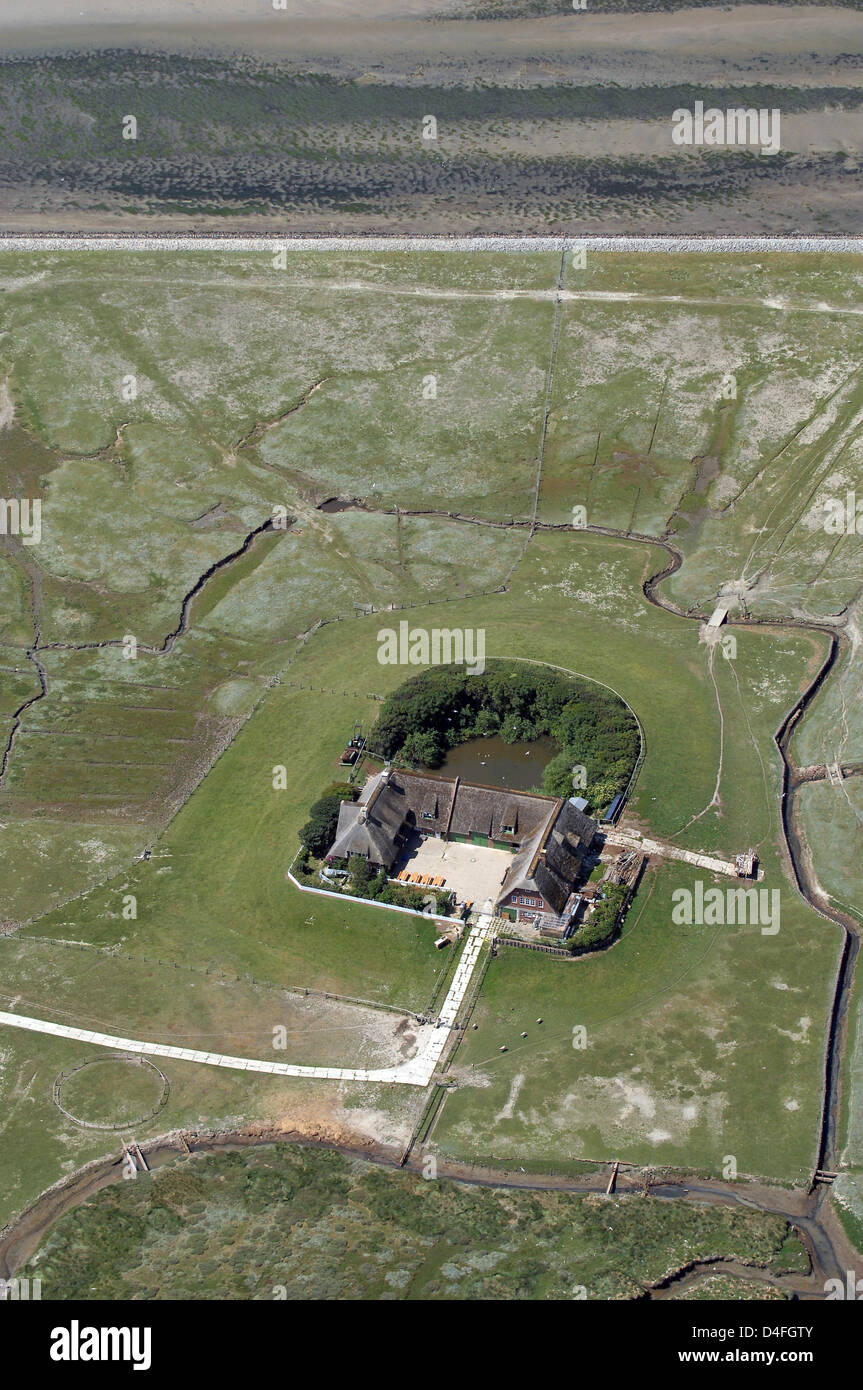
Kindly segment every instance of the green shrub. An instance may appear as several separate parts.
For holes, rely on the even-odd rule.
[[[309,850],[303,849],[294,862],[292,872],[301,884],[318,886],[319,876],[317,868],[310,864]]]
[[[310,809],[309,819],[299,832],[299,837],[302,845],[318,857],[323,857],[332,844],[335,837],[342,798],[336,794],[328,794],[316,801]]]
[[[612,692],[593,682],[525,664],[491,660],[482,674],[471,675],[461,666],[433,667],[406,682],[387,697],[371,736],[371,743],[383,756],[432,769],[441,765],[449,748],[469,740],[497,734],[507,742],[533,741],[545,734],[556,742],[561,750],[544,769],[543,790],[553,796],[569,796],[573,793],[572,766],[579,763],[587,769],[584,793],[591,805],[602,810],[627,786],[638,756],[640,739],[637,723],[627,706]]]
[[[359,787],[349,782],[333,782],[327,787],[322,795],[323,799],[332,796],[338,796],[340,800],[351,801],[355,801],[359,795]]]
[[[623,884],[613,885],[609,884],[604,887],[603,896],[598,902],[588,921],[577,929],[567,944],[571,952],[580,952],[610,943],[616,936],[623,910],[629,898],[629,888]]]

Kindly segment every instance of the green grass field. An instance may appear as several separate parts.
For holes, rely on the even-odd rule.
[[[443,1151],[466,1157],[604,1158],[609,1151],[639,1160],[721,1170],[725,1154],[735,1154],[741,1171],[800,1181],[811,1166],[822,1054],[818,1021],[826,1016],[839,935],[800,905],[777,871],[777,773],[768,738],[817,652],[806,634],[777,639],[798,670],[766,685],[768,633],[742,634],[737,662],[717,662],[725,725],[720,808],[686,826],[711,800],[719,754],[719,720],[703,647],[694,628],[631,597],[648,557],[622,543],[571,533],[542,536],[532,546],[508,594],[446,605],[450,625],[486,624],[488,655],[530,656],[605,679],[637,707],[648,750],[632,806],[637,819],[684,845],[728,853],[753,842],[782,898],[782,927],[776,938],[751,930],[672,929],[670,886],[694,881],[690,868],[655,869],[641,889],[626,940],[606,956],[572,966],[509,953],[490,969],[478,1010],[482,1023],[456,1056],[465,1086],[448,1099],[434,1137]],[[170,962],[244,973],[271,984],[333,989],[414,1009],[426,1004],[441,966],[429,926],[378,909],[302,895],[284,877],[310,799],[330,782],[351,716],[365,714],[369,702],[276,686],[160,840],[152,858],[73,904],[42,916],[32,929],[40,936],[89,942],[131,955],[133,962],[102,960],[87,994],[101,981],[100,1025],[140,1029],[159,1025],[198,1038],[208,1025],[208,979],[193,994]],[[376,617],[323,627],[291,665],[292,677],[326,690],[349,669],[358,687],[384,690],[402,679],[400,668],[377,665]],[[31,1011],[58,1018],[68,948],[16,951],[11,937],[4,944],[7,991],[34,1001]],[[579,1021],[597,1030],[593,1100],[575,1090],[571,1030]],[[542,1039],[486,1063],[529,1015],[546,1017]],[[497,1118],[517,1077],[532,1099],[521,1120],[504,1126]],[[290,790],[273,791],[271,773],[276,762],[291,768]],[[219,1003],[226,1031],[233,1011],[246,1015],[242,996]],[[781,1076],[784,1089],[765,1110],[764,1083]],[[137,920],[122,918],[123,898],[131,892],[138,902]],[[593,600],[573,614],[574,587]],[[293,1060],[314,1061],[305,1038]]]
[[[470,1031],[452,1066],[459,1088],[448,1094],[433,1140],[440,1154],[517,1166],[525,1159],[565,1169],[570,1162],[621,1157],[650,1166],[690,1167],[718,1176],[733,1156],[739,1175],[764,1173],[781,1181],[803,1182],[813,1163],[815,1112],[808,1098],[816,1096],[823,1052],[813,1015],[824,1018],[829,993],[830,939],[820,945],[826,964],[817,989],[811,985],[819,954],[807,946],[805,922],[783,923],[779,938],[763,938],[757,928],[672,926],[670,890],[693,882],[690,869],[649,871],[619,942],[608,954],[572,965],[505,948],[488,970]],[[586,1047],[575,1050],[575,1028],[586,1028]]]
[[[491,964],[432,1139],[442,1154],[558,1166],[607,1157],[720,1173],[731,1154],[741,1173],[803,1183],[815,1156],[825,1025],[841,936],[794,893],[781,865],[776,727],[825,658],[827,638],[797,629],[738,630],[735,657],[710,656],[697,625],[646,603],[641,584],[667,560],[662,548],[574,531],[472,524],[532,519],[561,258],[551,255],[292,253],[283,272],[264,255],[120,253],[0,255],[8,332],[0,357],[16,419],[0,440],[6,492],[44,497],[43,543],[27,549],[7,536],[0,553],[5,720],[38,685],[28,650],[37,616],[49,693],[24,713],[0,788],[0,866],[5,916],[24,930],[1,938],[2,1007],[114,1032],[267,1055],[274,1024],[289,1026],[291,1062],[388,1056],[377,1020],[426,1007],[446,969],[428,924],[380,909],[301,893],[285,878],[309,805],[332,781],[355,720],[368,731],[383,697],[413,671],[377,663],[377,631],[396,622],[485,629],[487,656],[543,661],[608,683],[634,707],[647,751],[627,812],[630,823],[687,848],[730,855],[752,845],[781,901],[781,929],[673,927],[670,893],[698,876],[688,865],[651,862],[618,946],[572,965],[507,949]],[[756,614],[837,612],[856,592],[853,546],[823,556],[807,479],[842,488],[857,476],[854,294],[847,260],[647,257],[595,256],[584,273],[567,266],[564,287],[617,298],[563,300],[536,514],[558,524],[584,503],[589,524],[672,534],[685,562],[666,590],[684,608],[708,609],[725,579],[758,579],[746,600]],[[238,1078],[171,1064],[172,1097],[154,1129],[296,1122],[405,1141],[425,1100],[372,1087]],[[8,1030],[2,1040],[4,1215],[98,1151],[99,1141],[63,1122],[49,1101],[53,1076],[94,1051]],[[155,648],[176,628],[182,598],[211,565],[234,552],[280,504],[292,527],[261,538],[204,584],[171,651],[125,660],[117,643],[128,633]],[[826,822],[814,800],[806,834],[827,848],[816,868],[831,893],[853,897],[856,860],[829,852],[852,828]],[[301,987],[353,996],[394,1010],[304,1019],[286,990]],[[371,510],[322,513],[317,504],[338,494],[363,499]],[[716,404],[723,373],[739,373],[737,400]],[[123,376],[138,374],[138,399],[122,400]],[[588,1028],[586,1051],[570,1046],[576,1024]],[[848,728],[858,729],[858,702],[845,698]],[[274,767],[287,768],[286,790],[273,789]]]

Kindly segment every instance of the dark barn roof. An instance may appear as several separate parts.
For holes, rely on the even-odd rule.
[[[539,893],[556,913],[562,913],[571,892],[573,884],[580,872],[583,859],[590,847],[597,829],[596,822],[572,805],[571,801],[555,802],[556,813],[524,844],[516,855],[498,896],[499,903],[513,892]]]
[[[406,839],[417,828],[436,834],[477,835],[510,844],[517,849],[498,898],[498,903],[516,889],[540,894],[556,913],[562,912],[597,828],[595,822],[568,801],[422,773],[388,769],[368,780],[357,803],[342,802],[335,839],[327,855],[342,859],[356,853],[388,868],[397,860]]]

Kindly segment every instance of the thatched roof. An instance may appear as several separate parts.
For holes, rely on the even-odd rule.
[[[407,837],[418,828],[433,834],[478,835],[518,847],[508,872],[499,899],[520,887],[540,893],[560,912],[596,829],[595,823],[571,804],[551,797],[512,791],[429,774],[388,769],[368,780],[357,803],[342,802],[335,839],[328,853],[331,858],[346,858],[356,853],[388,868],[395,862]]]
[[[596,823],[573,805],[571,801],[555,803],[556,813],[524,844],[516,855],[498,894],[498,904],[514,892],[539,893],[558,915],[563,911],[581,867],[584,856],[589,849],[597,829]]]

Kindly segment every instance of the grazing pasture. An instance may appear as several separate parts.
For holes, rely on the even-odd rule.
[[[659,591],[685,611],[706,614],[727,582],[757,617],[831,618],[856,600],[854,537],[828,545],[817,511],[823,491],[856,482],[860,271],[843,260],[594,255],[582,272],[556,254],[291,252],[280,270],[266,253],[0,253],[6,334],[0,343],[0,377],[14,413],[0,440],[5,491],[43,499],[41,545],[0,537],[4,759],[0,788],[0,869],[8,934],[0,936],[1,1007],[123,1034],[268,1057],[276,1025],[288,1029],[287,1061],[309,1064],[405,1056],[409,1015],[433,1008],[453,963],[434,949],[432,924],[371,906],[303,894],[285,877],[311,804],[339,775],[338,757],[356,722],[366,730],[411,669],[379,663],[377,632],[398,623],[483,630],[488,658],[536,662],[606,683],[631,705],[644,731],[646,753],[625,812],[626,824],[683,848],[732,855],[753,846],[781,906],[781,928],[673,926],[671,892],[694,883],[691,868],[657,857],[650,864],[618,945],[572,964],[506,948],[490,964],[430,1140],[442,1155],[557,1167],[609,1157],[718,1174],[732,1155],[741,1173],[803,1184],[814,1162],[825,1038],[841,933],[796,895],[782,861],[776,729],[827,656],[827,633],[775,625],[733,629],[734,652],[704,641],[704,626],[648,603],[642,585],[670,560],[663,546],[571,527],[573,507],[584,506],[587,526],[669,540],[683,564]],[[257,1124],[405,1144],[428,1098],[366,1085],[241,1078],[171,1063],[171,1096],[156,1125],[230,1128]],[[50,1104],[53,1077],[95,1050],[7,1030],[0,1041],[6,1215],[100,1149]],[[858,828],[826,805],[820,785],[804,808],[803,824],[826,892],[852,900],[856,859],[831,852]],[[840,711],[849,755],[860,733],[851,675],[819,696],[794,738],[816,760]],[[290,993],[298,988],[349,996],[352,1003]],[[587,1028],[587,1048],[572,1048],[573,1026]]]

